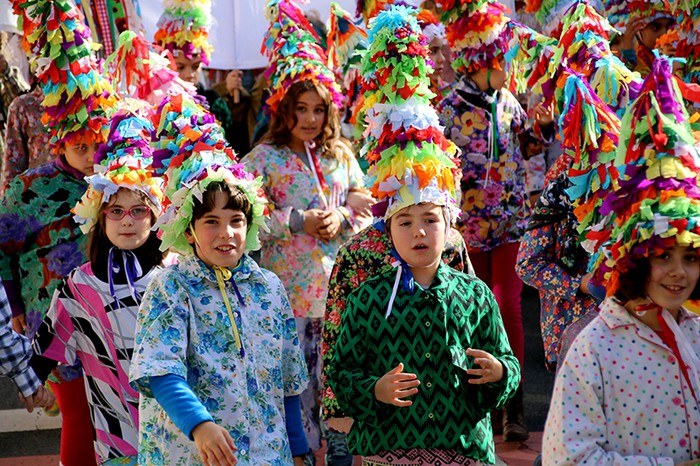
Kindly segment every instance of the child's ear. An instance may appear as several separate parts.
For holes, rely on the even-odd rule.
[[[193,245],[195,241],[194,236],[191,232],[191,230],[192,226],[190,225],[185,231],[184,233],[187,241],[189,244]]]

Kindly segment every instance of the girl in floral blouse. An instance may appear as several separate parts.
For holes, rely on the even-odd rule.
[[[320,414],[321,357],[320,350],[327,285],[338,249],[347,238],[366,224],[350,205],[359,198],[367,208],[372,199],[361,194],[363,173],[348,144],[340,139],[339,106],[341,95],[333,74],[325,65],[325,54],[314,39],[311,26],[304,22],[301,10],[289,1],[281,1],[277,21],[288,26],[277,36],[292,41],[298,40],[297,49],[312,56],[284,56],[285,46],[277,51],[271,49],[273,93],[269,101],[271,110],[270,129],[264,140],[242,160],[256,176],[261,176],[271,212],[269,233],[261,234],[262,247],[260,264],[280,277],[288,292],[310,376],[309,388],[302,396],[305,426],[311,450],[321,448]],[[306,70],[295,75],[285,74],[287,70],[298,65]],[[299,31],[300,40],[285,34],[292,30]],[[294,17],[286,16],[290,9],[297,13]]]

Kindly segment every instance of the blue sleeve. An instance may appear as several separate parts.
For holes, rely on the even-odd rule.
[[[162,406],[166,413],[177,427],[192,441],[192,432],[196,426],[204,422],[213,421],[212,417],[206,409],[196,397],[184,378],[175,374],[166,374],[166,375],[150,377],[150,388],[157,402]]]
[[[301,403],[299,394],[294,396],[288,396],[284,397],[284,404],[286,425],[292,456],[299,456],[307,454],[309,450],[307,439],[303,427],[301,413]]]

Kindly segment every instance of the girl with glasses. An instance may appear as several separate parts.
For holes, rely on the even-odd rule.
[[[150,282],[161,268],[163,253],[159,251],[160,241],[151,229],[160,210],[161,191],[158,180],[151,177],[149,144],[153,125],[147,118],[151,109],[131,101],[113,117],[108,143],[100,148],[97,158],[103,158],[102,169],[88,180],[90,187],[73,211],[84,233],[88,234],[88,262],[73,270],[63,281],[54,294],[48,313],[38,331],[37,344],[39,355],[33,357],[31,363],[39,377],[44,380],[58,362],[71,364],[78,360],[83,364],[88,402],[96,436],[94,443],[98,464],[136,464],[138,440],[138,393],[128,384],[128,373],[134,346],[136,319],[142,295]]]

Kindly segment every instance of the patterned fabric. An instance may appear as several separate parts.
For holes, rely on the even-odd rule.
[[[642,464],[671,465],[698,458],[697,447],[700,438],[700,404],[691,392],[700,393],[697,367],[691,367],[693,386],[689,386],[680,368],[678,359],[657,333],[630,314],[626,309],[610,298],[601,304],[599,316],[579,334],[568,353],[557,376],[543,438],[542,463],[550,465],[599,464]],[[688,352],[697,354],[700,343],[700,318],[681,309],[678,325],[684,338],[679,341]]]
[[[24,173],[12,181],[0,205],[0,275],[6,287],[21,287],[21,301],[11,302],[15,314],[15,307],[24,307],[27,323],[27,336],[32,339],[49,308],[54,290],[73,269],[86,262],[86,249],[87,239],[73,219],[70,209],[79,201],[87,187],[86,182],[68,173],[57,159]]]
[[[85,385],[93,423],[96,432],[95,451],[101,462],[138,454],[138,393],[129,385],[128,372],[133,351],[135,330],[139,303],[132,295],[128,284],[114,284],[116,300],[111,295],[108,283],[97,278],[89,262],[72,271],[56,290],[49,310],[36,338],[43,356],[63,363],[74,364],[77,357],[81,361],[85,376]],[[145,275],[134,282],[136,292],[141,296],[153,277],[162,269],[158,267],[152,269]]]
[[[514,96],[506,90],[499,91],[493,96],[479,90],[470,79],[463,77],[438,107],[441,122],[445,127],[445,133],[461,150],[461,163],[462,169],[461,190],[462,194],[461,205],[462,213],[457,224],[469,249],[490,250],[500,245],[519,241],[526,225],[527,213],[525,201],[525,176],[518,135],[525,130],[526,114]],[[497,132],[493,126],[493,120],[497,121]],[[492,114],[495,105],[496,115]]]
[[[452,450],[415,449],[409,450],[397,450],[363,458],[363,465],[389,465],[412,466],[476,466],[482,464],[468,458],[462,454]]]
[[[0,375],[9,376],[19,391],[26,397],[30,396],[36,392],[41,383],[29,365],[29,361],[32,354],[31,346],[29,340],[25,337],[16,333],[12,329],[11,320],[12,316],[10,307],[3,287],[0,286]]]
[[[46,128],[41,122],[43,110],[41,103],[44,97],[41,88],[37,86],[35,90],[17,97],[9,107],[5,136],[5,153],[1,163],[2,171],[0,178],[0,193],[5,191],[15,177],[30,168],[34,168],[50,161],[54,157],[49,148],[50,136]]]
[[[263,176],[265,191],[271,207],[271,217],[267,223],[270,228],[270,233],[261,232],[260,236],[263,244],[260,264],[278,275],[288,292],[291,305],[296,317],[320,318],[324,315],[328,281],[338,249],[349,237],[361,227],[350,209],[342,207],[345,218],[350,222],[350,228],[340,233],[336,238],[328,242],[324,242],[303,232],[292,233],[289,228],[290,216],[293,209],[304,210],[323,207],[312,171],[300,158],[286,146],[278,147],[261,144],[243,159],[244,164],[257,176]],[[323,193],[333,206],[343,206],[349,189],[362,187],[362,172],[355,158],[350,155],[346,162],[324,157],[318,157],[330,192]]]
[[[503,407],[516,390],[520,380],[520,367],[510,348],[495,300],[490,290],[478,278],[455,271],[441,262],[431,288],[425,290],[418,287],[412,295],[399,288],[390,316],[385,317],[396,273],[392,270],[366,282],[349,296],[341,321],[341,331],[335,347],[336,352],[327,372],[341,409],[356,420],[347,438],[351,452],[365,456],[398,449],[417,449],[455,450],[472,459],[489,463],[496,462],[489,410]],[[379,378],[402,362],[406,372],[417,374],[422,386],[409,407],[399,408],[379,402],[374,395],[374,387]],[[469,385],[466,370],[472,367],[472,360],[466,356],[466,348],[476,348],[489,352],[503,363],[504,377],[500,382],[480,385]]]
[[[329,283],[329,287],[324,324],[323,342],[321,348],[323,363],[322,386],[322,403],[324,419],[347,417],[338,404],[336,397],[327,380],[327,369],[334,357],[334,346],[340,332],[340,321],[346,307],[346,300],[352,291],[369,279],[393,270],[392,263],[394,259],[391,253],[392,245],[389,236],[372,225],[362,230],[345,243],[338,252]],[[462,236],[453,228],[448,236],[443,256],[444,262],[459,271],[473,272]]]
[[[130,376],[133,385],[146,397],[152,397],[149,387],[149,377],[174,374],[184,377],[197,397],[218,424],[229,430],[238,451],[236,457],[239,465],[261,464],[288,465],[292,460],[284,419],[283,397],[301,394],[307,383],[307,373],[299,343],[295,322],[281,282],[275,275],[261,268],[248,256],[244,255],[240,266],[233,271],[233,277],[245,305],[241,308],[232,283],[226,285],[245,351],[243,358],[236,349],[227,314],[213,271],[193,255],[183,256],[179,264],[167,268],[151,282],[143,298],[136,329],[136,343]],[[176,427],[157,403],[150,398],[141,408],[139,450],[139,464],[202,465],[196,446]]]

